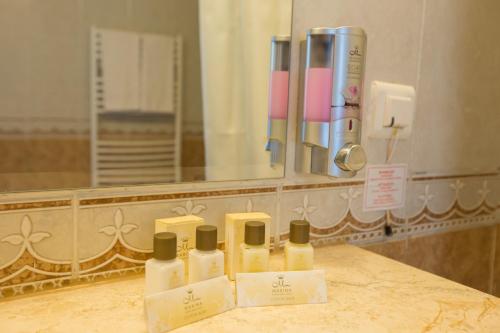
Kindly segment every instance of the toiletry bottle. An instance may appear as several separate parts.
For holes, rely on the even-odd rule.
[[[240,266],[241,248],[241,244],[244,243],[245,236],[245,223],[252,221],[260,221],[265,223],[265,243],[266,248],[270,248],[270,234],[271,216],[262,212],[252,212],[248,213],[233,213],[225,214],[225,244],[224,248],[225,262],[225,267],[226,273],[231,280],[235,280],[236,276],[236,273],[241,272]]]
[[[185,274],[184,262],[177,258],[177,237],[175,233],[167,232],[162,232],[154,234],[153,249],[153,258],[146,261],[145,268],[145,278],[146,282],[145,291],[146,296],[184,285],[184,278]]]
[[[261,272],[268,271],[269,255],[269,251],[265,244],[265,223],[258,221],[250,221],[245,223],[245,229],[244,242],[241,246],[240,257],[240,271],[245,273],[254,272]]]
[[[204,219],[200,217],[192,215],[185,216],[181,216],[166,218],[156,219],[155,224],[155,233],[164,232],[174,232],[177,236],[177,257],[184,261],[186,274],[188,274],[188,254],[190,250],[195,248],[196,227],[205,223]]]
[[[217,249],[217,227],[210,225],[204,225],[196,227],[196,248],[189,251],[189,283],[192,283],[224,275],[224,256],[223,252]]]
[[[304,270],[311,270],[313,267],[313,248],[309,242],[310,223],[304,220],[296,220],[290,222],[290,236],[289,240],[285,245],[285,270],[293,271]]]

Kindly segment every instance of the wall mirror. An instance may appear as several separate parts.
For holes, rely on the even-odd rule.
[[[292,0],[51,0],[43,1],[21,0],[0,0],[0,40],[2,45],[0,71],[0,188],[1,192],[183,182],[283,177],[288,83],[289,36],[291,25]]]

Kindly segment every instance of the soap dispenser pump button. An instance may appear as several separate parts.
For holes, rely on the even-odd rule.
[[[335,157],[335,162],[338,167],[345,171],[358,171],[364,167],[366,163],[366,157],[365,153],[363,149],[360,145],[356,144],[348,143],[340,149]]]

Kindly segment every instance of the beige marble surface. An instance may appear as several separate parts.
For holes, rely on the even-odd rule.
[[[455,332],[475,331],[480,332],[500,332],[500,299],[367,251],[347,245],[316,248],[316,268],[325,269],[329,287],[329,304],[251,308],[237,309],[175,330],[175,332],[329,332]],[[142,276],[87,286],[82,286],[24,298],[0,302],[0,332],[121,332],[146,332],[143,316],[142,295],[144,282]],[[273,256],[272,265],[276,269],[282,262],[279,253]]]

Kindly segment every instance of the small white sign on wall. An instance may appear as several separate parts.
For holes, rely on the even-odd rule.
[[[393,209],[403,207],[405,203],[406,189],[407,171],[408,167],[407,164],[388,164],[386,165],[368,165],[366,169],[363,206],[363,211],[372,211]]]

